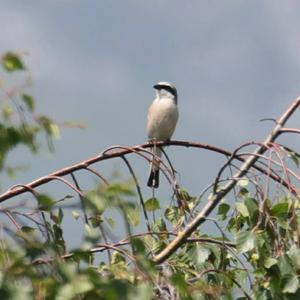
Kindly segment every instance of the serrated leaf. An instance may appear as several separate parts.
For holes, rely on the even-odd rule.
[[[25,69],[25,67],[23,63],[17,54],[11,52],[7,52],[2,58],[2,65],[4,69],[8,72],[11,72]]]
[[[35,108],[35,102],[32,96],[31,96],[27,94],[22,94],[22,99],[23,101],[26,105],[29,111],[33,112]]]
[[[249,212],[245,204],[243,203],[238,202],[237,204],[236,202],[236,208],[241,215],[246,218],[247,217],[249,217]]]
[[[236,238],[236,243],[237,249],[239,253],[244,253],[254,249],[254,248],[256,244],[256,237],[254,233],[250,231],[245,231],[247,232],[241,232],[237,233]]]
[[[152,212],[156,210],[160,209],[160,204],[157,198],[152,198],[148,199],[145,203],[145,209],[150,212]]]

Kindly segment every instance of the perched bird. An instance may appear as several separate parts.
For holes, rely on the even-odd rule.
[[[166,141],[170,139],[175,129],[178,118],[178,108],[177,104],[178,98],[176,87],[170,83],[166,82],[159,82],[153,86],[156,91],[156,97],[151,105],[149,109],[148,115],[147,132],[149,141]],[[156,188],[159,186],[159,159],[156,159],[161,157],[161,148],[154,146],[153,149],[154,158],[150,166],[150,171],[149,178],[147,184],[149,187]]]

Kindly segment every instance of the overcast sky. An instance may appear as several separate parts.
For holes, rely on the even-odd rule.
[[[32,74],[33,84],[31,91],[37,101],[37,112],[48,114],[56,121],[73,120],[81,121],[87,125],[87,130],[62,130],[62,139],[56,142],[56,154],[50,155],[45,151],[37,157],[29,155],[27,150],[17,149],[9,160],[15,164],[24,162],[31,168],[14,179],[3,180],[2,190],[18,182],[26,182],[94,155],[115,144],[132,145],[143,143],[146,139],[145,129],[147,110],[154,96],[153,84],[159,81],[171,81],[178,87],[180,118],[173,139],[188,140],[211,144],[232,150],[246,141],[263,139],[273,124],[258,122],[263,118],[279,116],[300,93],[300,1],[253,0],[249,1],[158,0],[144,1],[62,0],[40,1],[2,0],[0,14],[0,52],[11,50],[24,50],[28,52],[26,63]],[[213,179],[222,161],[214,154],[169,147],[168,152],[179,173],[183,184],[196,195]],[[138,161],[137,172],[143,183],[148,172],[146,165]],[[115,161],[109,164],[108,171],[120,167],[123,163]],[[294,138],[292,142],[297,147],[300,143]],[[147,194],[151,192],[142,187]],[[297,119],[293,124],[297,127]],[[126,170],[122,173],[127,176]]]

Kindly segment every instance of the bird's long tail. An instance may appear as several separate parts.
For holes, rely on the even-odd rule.
[[[159,171],[160,167],[159,164],[162,151],[161,150],[159,147],[154,146],[152,151],[153,151],[154,156],[153,157],[153,161],[151,162],[150,169],[150,173],[148,178],[147,185],[148,186],[152,188],[158,188],[159,186]],[[154,161],[155,159],[155,163]]]

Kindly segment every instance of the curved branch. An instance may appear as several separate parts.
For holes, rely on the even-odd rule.
[[[293,133],[300,134],[300,129],[292,128],[283,128],[279,131],[282,133]]]
[[[25,185],[20,185],[14,186],[2,194],[0,196],[0,203],[6,200],[16,196],[24,193],[37,187],[64,176],[72,173],[76,171],[85,169],[90,170],[89,166],[90,166],[98,162],[127,155],[132,153],[136,153],[144,151],[144,150],[153,146],[153,144],[147,142],[143,144],[125,148],[121,146],[116,146],[123,149],[108,153],[112,148],[101,153],[100,154],[78,163],[64,168],[54,172],[50,174],[37,179]],[[170,141],[166,142],[156,142],[157,146],[181,146],[189,148],[197,148],[206,150],[214,152],[230,157],[232,156],[232,152],[222,148],[207,144],[200,143],[196,142],[184,141]],[[274,180],[281,183],[284,186],[288,188],[289,186],[287,182],[283,181],[280,177],[270,173],[270,177]],[[268,171],[259,166],[253,165],[251,166],[263,174],[268,175]],[[242,162],[246,160],[241,157],[235,156],[236,159]],[[296,194],[296,191],[292,191],[292,192]]]
[[[275,141],[277,137],[281,134],[281,130],[284,125],[294,112],[300,105],[300,96],[297,100],[292,103],[279,119],[276,125],[271,133],[267,137],[263,143],[253,151],[253,155],[249,156],[238,171],[234,175],[232,179],[222,188],[218,191],[213,194],[212,200],[207,203],[199,214],[186,226],[170,244],[157,255],[154,258],[154,262],[158,263],[162,263],[172,255],[186,240],[197,228],[201,224],[204,222],[207,217],[224,197],[234,188],[239,179],[243,177],[255,164],[259,158],[259,155],[262,155],[267,149],[267,145]]]

